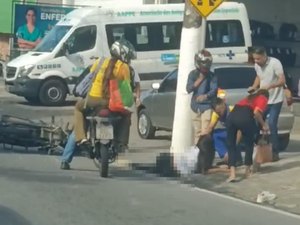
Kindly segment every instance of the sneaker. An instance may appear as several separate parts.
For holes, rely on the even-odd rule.
[[[65,162],[61,162],[61,167],[59,167],[63,170],[70,170],[70,166],[69,163]]]
[[[278,153],[273,153],[272,160],[274,162],[276,162],[280,160],[279,155]]]
[[[129,153],[129,149],[128,145],[124,145],[123,148],[124,153]]]

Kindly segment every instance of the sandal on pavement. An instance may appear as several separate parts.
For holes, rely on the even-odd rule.
[[[233,178],[229,177],[226,181],[228,183],[235,183],[239,181],[235,178]]]

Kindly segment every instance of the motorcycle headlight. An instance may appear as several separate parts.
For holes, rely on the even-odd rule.
[[[31,73],[35,66],[36,65],[28,65],[21,67],[18,75],[19,77],[26,76]]]

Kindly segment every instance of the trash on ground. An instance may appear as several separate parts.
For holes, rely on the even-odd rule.
[[[276,199],[277,197],[276,195],[268,191],[263,191],[259,194],[258,194],[256,202],[259,203],[270,203]]]

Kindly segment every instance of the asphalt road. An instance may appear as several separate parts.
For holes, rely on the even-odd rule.
[[[233,224],[254,225],[261,224],[284,225],[292,225],[299,224],[300,219],[294,216],[238,201],[196,189],[190,186],[180,184],[175,181],[171,181],[138,172],[116,168],[112,170],[113,177],[106,179],[99,178],[98,172],[89,160],[84,158],[78,159],[72,171],[62,171],[58,169],[59,163],[57,156],[50,156],[31,154],[2,153],[0,159],[0,225],[62,225],[80,225],[84,224],[89,225],[103,224],[108,225],[155,225],[175,225],[200,224],[211,225],[220,224],[229,225]]]
[[[60,161],[58,156],[50,156],[34,151],[25,151],[21,149],[17,151],[6,150],[2,149],[0,155],[0,225],[83,225],[94,225],[98,224],[109,225],[142,225],[156,225],[193,224],[214,225],[218,224],[229,225],[235,224],[252,225],[262,224],[283,225],[290,225],[300,224],[300,217],[265,208],[211,193],[178,182],[174,180],[169,180],[129,169],[120,165],[113,165],[110,178],[106,179],[100,178],[97,169],[90,160],[82,157],[77,157],[72,164],[72,171],[63,171],[59,169]],[[65,107],[45,107],[28,105],[22,98],[1,97],[0,102],[1,113],[11,113],[17,116],[23,116],[35,119],[45,118],[51,115],[67,116],[72,114],[73,102]],[[161,140],[151,141],[141,141],[133,130],[131,142],[134,151],[143,151],[143,149],[153,149],[166,148],[171,144],[168,135],[162,135]],[[132,128],[134,131],[135,123]]]

